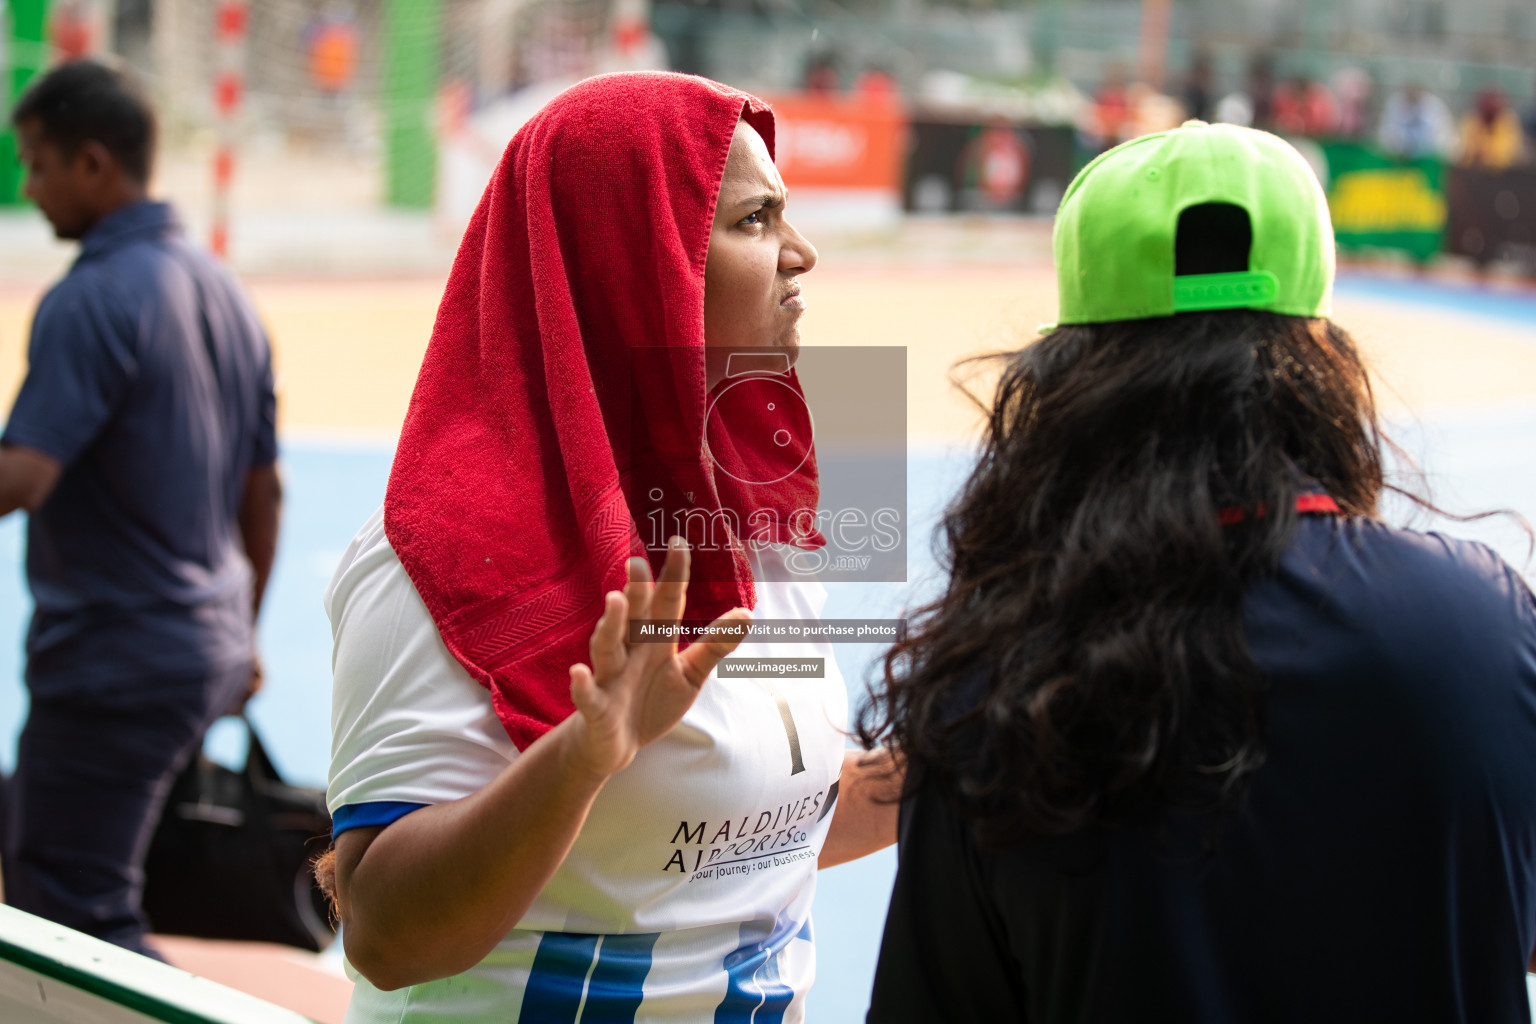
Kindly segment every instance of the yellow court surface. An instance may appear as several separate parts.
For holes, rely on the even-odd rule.
[[[835,254],[824,254],[821,266],[804,280],[808,309],[802,329],[805,345],[900,345],[908,347],[909,432],[914,442],[955,442],[974,435],[979,416],[948,381],[949,367],[967,355],[1016,347],[1034,338],[1036,326],[1054,317],[1054,285],[1049,265],[837,266]],[[442,291],[442,277],[415,277],[392,280],[254,280],[247,282],[273,339],[281,400],[281,427],[286,434],[386,439],[398,431]],[[1377,373],[1378,398],[1388,416],[1432,413],[1536,400],[1536,322],[1479,313],[1473,295],[1462,308],[1410,303],[1357,291],[1345,276],[1336,304],[1335,319],[1353,332]],[[41,288],[0,287],[0,395],[13,395],[25,365],[25,330]]]

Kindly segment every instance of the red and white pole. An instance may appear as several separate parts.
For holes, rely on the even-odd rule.
[[[218,128],[218,142],[214,162],[213,218],[210,247],[221,258],[228,257],[230,207],[238,127],[237,120],[245,89],[244,74],[248,19],[247,0],[220,0],[216,13],[217,61],[214,82],[214,103]]]

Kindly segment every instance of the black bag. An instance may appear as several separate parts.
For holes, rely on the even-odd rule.
[[[242,714],[250,737],[244,772],[234,772],[198,754],[173,785],[146,860],[143,908],[154,932],[197,937],[281,943],[317,952],[334,940],[327,902],[314,880],[310,862],[330,844],[331,821],[322,790],[288,785],[278,776],[254,729]]]

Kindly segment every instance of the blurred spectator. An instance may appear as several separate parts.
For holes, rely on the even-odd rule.
[[[1519,118],[1500,90],[1490,87],[1479,91],[1473,109],[1463,116],[1460,127],[1457,162],[1464,166],[1495,170],[1502,170],[1514,164],[1521,156],[1522,130]]]
[[[1443,100],[1415,83],[1390,95],[1383,112],[1378,140],[1383,148],[1393,155],[1408,158],[1431,157],[1448,157],[1455,147],[1455,126],[1451,113]]]
[[[1226,95],[1214,107],[1213,114],[1215,121],[1269,130],[1272,126],[1272,101],[1274,89],[1272,67],[1268,54],[1255,54],[1250,61],[1247,78],[1243,88]]]
[[[1274,130],[1282,134],[1309,137],[1330,136],[1336,131],[1338,120],[1338,106],[1331,91],[1322,83],[1304,76],[1298,76],[1279,85],[1273,95],[1271,112]]]
[[[806,92],[814,94],[829,95],[840,92],[842,87],[841,78],[838,72],[835,57],[829,53],[821,53],[811,57],[807,64],[803,80],[803,87]]]
[[[1522,120],[1526,143],[1527,161],[1536,162],[1536,93],[1533,93],[1531,101],[1527,108]]]
[[[100,20],[95,5],[85,0],[64,0],[54,6],[49,16],[49,35],[58,60],[64,62],[89,56],[95,50],[100,34]]]
[[[1275,83],[1272,58],[1266,53],[1258,53],[1251,59],[1247,82],[1245,89],[1251,108],[1250,126],[1265,130],[1273,130],[1273,101]]]
[[[1186,118],[1185,108],[1180,101],[1142,83],[1134,83],[1127,89],[1130,111],[1130,119],[1123,134],[1123,138],[1133,138],[1178,127]]]
[[[1126,72],[1123,65],[1114,62],[1107,67],[1102,83],[1094,95],[1093,103],[1085,112],[1085,118],[1081,128],[1084,140],[1091,149],[1101,152],[1132,136],[1132,118],[1131,95],[1126,83]]]
[[[960,180],[969,184],[974,188],[980,206],[991,211],[1009,210],[1013,207],[1028,181],[1029,153],[1014,126],[1004,117],[994,115],[960,154]]]
[[[1254,113],[1252,100],[1243,89],[1225,95],[1215,106],[1213,116],[1215,121],[1243,126],[1252,126]]]
[[[898,93],[898,84],[894,76],[885,68],[878,66],[870,66],[859,75],[854,84],[854,91],[863,96],[882,99],[893,99]]]
[[[356,72],[359,42],[356,22],[350,10],[329,10],[315,19],[304,34],[311,80],[321,93],[329,97],[339,96],[352,84]]]
[[[1187,117],[1210,122],[1214,109],[1213,85],[1214,75],[1212,61],[1209,52],[1201,50],[1195,54],[1186,78],[1182,97]]]
[[[1374,95],[1374,84],[1371,75],[1359,67],[1347,67],[1337,71],[1333,77],[1333,89],[1338,102],[1338,121],[1336,133],[1340,138],[1359,139],[1367,136],[1374,121],[1372,106]]]
[[[173,209],[147,198],[156,124],[149,103],[123,75],[91,60],[64,64],[33,83],[10,114],[27,174],[26,192],[61,238],[81,242],[77,261],[42,300],[33,319],[26,374],[0,441],[0,513],[28,509],[26,567],[35,607],[25,646],[29,707],[7,793],[5,894],[13,906],[148,955],[141,901],[144,857],[171,783],[198,748],[209,723],[243,703],[260,683],[253,624],[275,553],[280,502],[270,353],[256,313],[229,274],[185,240]]]

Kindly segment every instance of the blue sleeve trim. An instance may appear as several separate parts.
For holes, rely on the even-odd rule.
[[[394,801],[379,801],[340,806],[332,813],[333,827],[332,834],[333,838],[348,830],[356,828],[388,825],[412,812],[430,805],[421,803]]]

